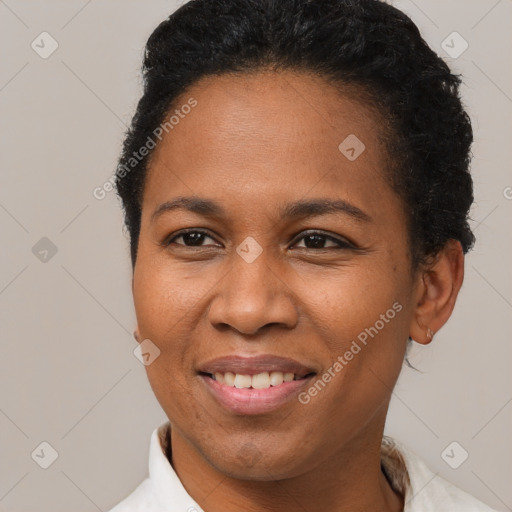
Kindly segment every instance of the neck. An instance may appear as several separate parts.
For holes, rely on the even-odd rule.
[[[188,493],[208,512],[237,512],[241,510],[249,512],[274,512],[297,509],[312,512],[328,510],[339,511],[359,511],[378,510],[382,512],[401,512],[403,508],[403,497],[393,490],[381,470],[381,443],[383,432],[383,422],[377,428],[373,428],[371,438],[368,431],[363,432],[350,441],[349,446],[343,446],[326,459],[305,473],[287,479],[261,481],[236,479],[219,471],[206,460],[187,439],[178,432],[176,428],[171,429],[172,465]]]

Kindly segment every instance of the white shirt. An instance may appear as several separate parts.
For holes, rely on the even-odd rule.
[[[392,439],[385,436],[382,443],[382,466],[393,487],[404,496],[404,512],[497,512],[435,474],[413,453]],[[201,508],[186,491],[166,456],[169,422],[165,422],[153,431],[150,442],[149,465],[149,476],[125,499],[108,512],[203,512]]]

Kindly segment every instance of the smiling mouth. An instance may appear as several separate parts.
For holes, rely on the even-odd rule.
[[[314,376],[320,371],[319,366],[274,354],[245,355],[229,354],[197,365],[196,370],[198,376],[206,393],[206,403],[213,398],[216,408],[220,405],[224,412],[236,415],[252,415],[267,414],[285,406],[292,407],[295,399],[302,389],[308,386]]]
[[[200,372],[201,375],[208,377],[222,385],[229,387],[240,389],[267,389],[271,387],[276,387],[288,382],[304,380],[315,375],[314,371],[303,375],[297,374],[290,372],[270,371],[272,372],[260,372],[256,374],[248,374],[228,372],[218,372],[214,373]]]

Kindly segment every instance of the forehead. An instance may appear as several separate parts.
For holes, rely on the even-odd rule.
[[[176,112],[192,98],[198,103],[188,114],[181,113],[179,122],[165,135],[153,154],[146,183],[144,203],[169,200],[169,196],[200,194],[208,191],[208,196],[235,202],[257,201],[260,195],[266,201],[290,197],[341,192],[357,198],[377,199],[386,187],[387,156],[380,117],[369,104],[357,98],[355,87],[335,87],[320,77],[306,73],[266,71],[248,74],[226,75],[204,78],[181,95],[174,104],[171,113]]]

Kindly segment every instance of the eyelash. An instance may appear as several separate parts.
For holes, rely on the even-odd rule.
[[[305,238],[316,235],[323,237],[327,241],[331,241],[337,244],[337,247],[330,247],[316,248],[301,247],[301,249],[306,249],[319,251],[323,251],[331,249],[337,250],[342,249],[351,249],[356,251],[357,247],[349,241],[337,238],[319,231],[312,230],[303,232],[300,238],[295,239],[294,245]],[[214,239],[207,231],[196,228],[191,228],[180,231],[176,234],[174,234],[164,240],[161,245],[168,248],[177,239],[185,235],[193,233],[198,233]],[[201,245],[197,246],[188,246],[184,244],[177,244],[175,245],[188,248],[197,248],[206,247]]]

